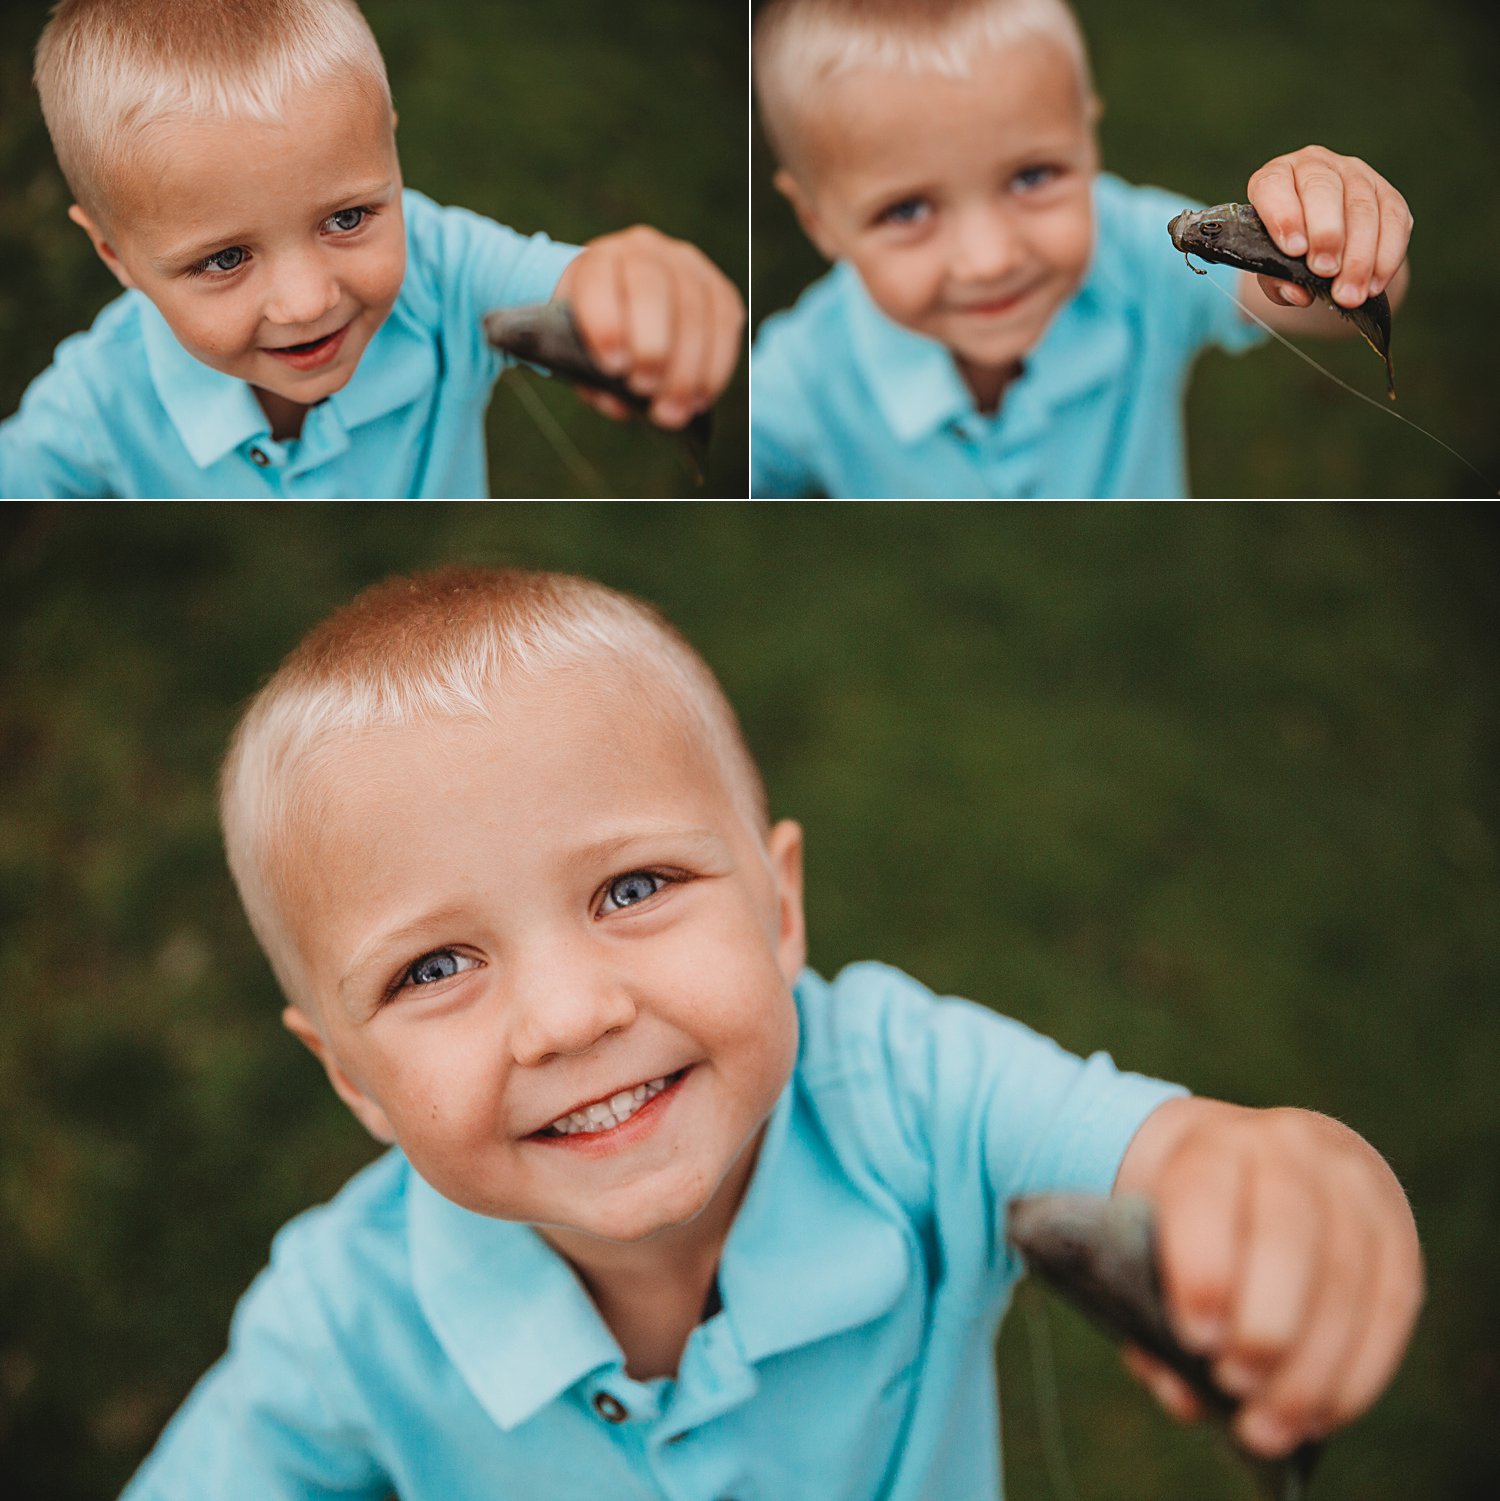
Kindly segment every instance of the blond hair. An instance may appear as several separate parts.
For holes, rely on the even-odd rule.
[[[819,86],[835,76],[861,69],[933,73],[956,78],[969,77],[971,57],[981,48],[1008,45],[1027,37],[1042,36],[1059,41],[1077,64],[1083,97],[1093,93],[1086,47],[1077,19],[1066,0],[771,0],[756,16],[753,33],[753,75],[763,128],[780,162],[794,169],[800,164],[797,123],[800,112],[815,104]]]
[[[245,119],[269,123],[286,119],[288,96],[302,85],[334,85],[390,103],[389,86],[380,49],[354,0],[60,0],[36,47],[35,83],[59,165],[78,203],[95,218],[105,217],[142,136],[154,122],[171,119]]]
[[[365,590],[306,636],[251,702],[234,732],[221,774],[220,813],[229,867],[253,929],[289,996],[297,987],[295,962],[283,931],[282,915],[292,897],[287,856],[299,831],[317,827],[320,772],[362,732],[448,720],[497,721],[505,713],[505,689],[569,668],[603,671],[618,677],[642,711],[681,722],[715,763],[742,812],[764,831],[769,819],[764,785],[724,691],[700,655],[654,608],[635,598],[578,576],[517,569],[450,567],[386,580]]]

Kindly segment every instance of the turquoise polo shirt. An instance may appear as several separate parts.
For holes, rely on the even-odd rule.
[[[937,998],[896,969],[861,963],[828,982],[805,972],[795,989],[802,1029],[794,1072],[769,1121],[754,1174],[720,1259],[717,1308],[692,1332],[675,1379],[632,1380],[617,1343],[570,1267],[527,1225],[477,1216],[440,1197],[393,1151],[355,1178],[336,1199],[287,1225],[233,1320],[228,1353],[193,1392],[127,1490],[126,1501],[300,1501],[320,1497],[415,1501],[804,1501],[981,1501],[1001,1495],[993,1334],[1020,1268],[1003,1239],[1007,1197],[1044,1188],[1109,1191],[1125,1148],[1144,1117],[1177,1089],[1116,1069],[1102,1053],[1083,1061],[1018,1024],[965,1001]]]
[[[547,300],[576,248],[511,230],[463,209],[441,208],[418,192],[403,193],[408,263],[398,299],[345,386],[307,412],[300,439],[277,443],[248,383],[205,366],[183,349],[149,299],[130,290],[104,308],[90,329],[61,342],[50,367],[27,389],[18,412],[0,425],[0,497],[177,498],[479,498],[489,495],[483,420],[492,385],[506,361],[484,341],[481,316],[493,307]]]
[[[1081,288],[1058,312],[992,415],[980,414],[946,347],[888,320],[872,303],[852,266],[842,262],[807,290],[792,309],[767,318],[755,341],[751,360],[752,495],[766,498],[820,495],[837,498],[1180,497],[1187,489],[1182,401],[1192,361],[1209,344],[1236,352],[1265,338],[1261,330],[1237,311],[1237,270],[1213,265],[1205,278],[1191,274],[1168,238],[1166,224],[1189,200],[1102,174],[1095,179],[1095,248]]]

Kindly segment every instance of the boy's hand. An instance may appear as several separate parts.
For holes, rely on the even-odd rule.
[[[553,296],[569,298],[580,335],[603,371],[624,379],[634,391],[650,400],[650,419],[662,427],[680,428],[715,401],[729,380],[738,360],[745,315],[743,302],[734,285],[697,248],[645,226],[638,226],[590,241],[564,271]],[[628,407],[608,394],[579,390],[580,397],[616,419],[630,415]]]
[[[1338,305],[1352,309],[1391,285],[1404,261],[1414,219],[1398,191],[1361,159],[1339,155],[1320,146],[1312,145],[1269,161],[1249,178],[1248,195],[1275,243],[1289,255],[1304,256],[1314,274],[1333,278],[1332,297]],[[1292,307],[1308,307],[1314,294],[1285,280],[1260,275],[1259,285],[1271,302]]]
[[[1250,1110],[1197,1098],[1163,1104],[1142,1126],[1123,1161],[1115,1188],[1148,1194],[1156,1204],[1162,1279],[1170,1316],[1182,1345],[1209,1358],[1217,1385],[1242,1401],[1233,1428],[1243,1447],[1270,1458],[1287,1454],[1305,1439],[1320,1437],[1362,1413],[1386,1386],[1404,1353],[1423,1294],[1423,1271],[1416,1231],[1404,1194],[1383,1159],[1360,1137],[1331,1119],[1301,1110]],[[1129,1365],[1174,1415],[1188,1420],[1201,1415],[1190,1389],[1165,1367],[1134,1351]]]

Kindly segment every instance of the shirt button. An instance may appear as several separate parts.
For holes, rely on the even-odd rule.
[[[592,1404],[597,1414],[606,1421],[613,1424],[625,1422],[629,1416],[628,1411],[620,1401],[608,1392],[600,1391],[593,1396]]]
[[[250,448],[250,457],[255,464],[260,467],[267,467],[271,462],[270,458],[266,452],[258,446]]]

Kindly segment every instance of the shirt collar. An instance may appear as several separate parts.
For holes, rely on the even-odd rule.
[[[149,369],[160,400],[191,458],[204,469],[253,439],[270,436],[270,426],[248,382],[203,364],[183,348],[156,307],[139,292],[143,335]],[[344,432],[413,402],[436,381],[437,362],[429,340],[416,325],[400,298],[370,343],[349,382],[327,400]]]
[[[910,1254],[896,1226],[849,1179],[827,1144],[795,1072],[770,1116],[751,1183],[726,1244],[719,1272],[722,1313],[745,1360],[755,1361],[867,1323],[894,1307],[913,1272]],[[622,1364],[620,1348],[572,1269],[530,1226],[473,1214],[442,1197],[413,1171],[407,1212],[414,1292],[431,1328],[476,1398],[502,1429],[511,1430],[594,1371]]]
[[[1052,411],[1114,380],[1129,357],[1131,341],[1118,280],[1101,256],[1097,234],[1092,259],[1080,288],[1058,311],[1036,346],[1027,354],[1021,374],[1007,388],[995,421],[1018,440],[1045,427]],[[915,443],[951,424],[981,420],[949,350],[939,342],[894,323],[875,306],[853,266],[841,263],[834,274],[840,278],[856,364],[890,430],[902,443]]]
[[[142,328],[148,366],[158,396],[189,455],[200,468],[206,468],[249,440],[270,434],[269,423],[247,382],[208,367],[188,353],[179,343],[159,311],[140,293],[131,294],[140,298]]]
[[[875,1201],[852,1181],[830,1147],[798,1071],[792,1078],[769,1122],[754,1175],[727,1242],[718,1277],[724,1309],[747,1359],[754,1362],[868,1323],[894,1307],[914,1272],[905,1238]]]
[[[431,1328],[474,1396],[502,1429],[511,1430],[594,1370],[620,1362],[620,1349],[572,1269],[530,1226],[471,1213],[444,1198],[412,1172],[408,1222],[414,1292]]]

